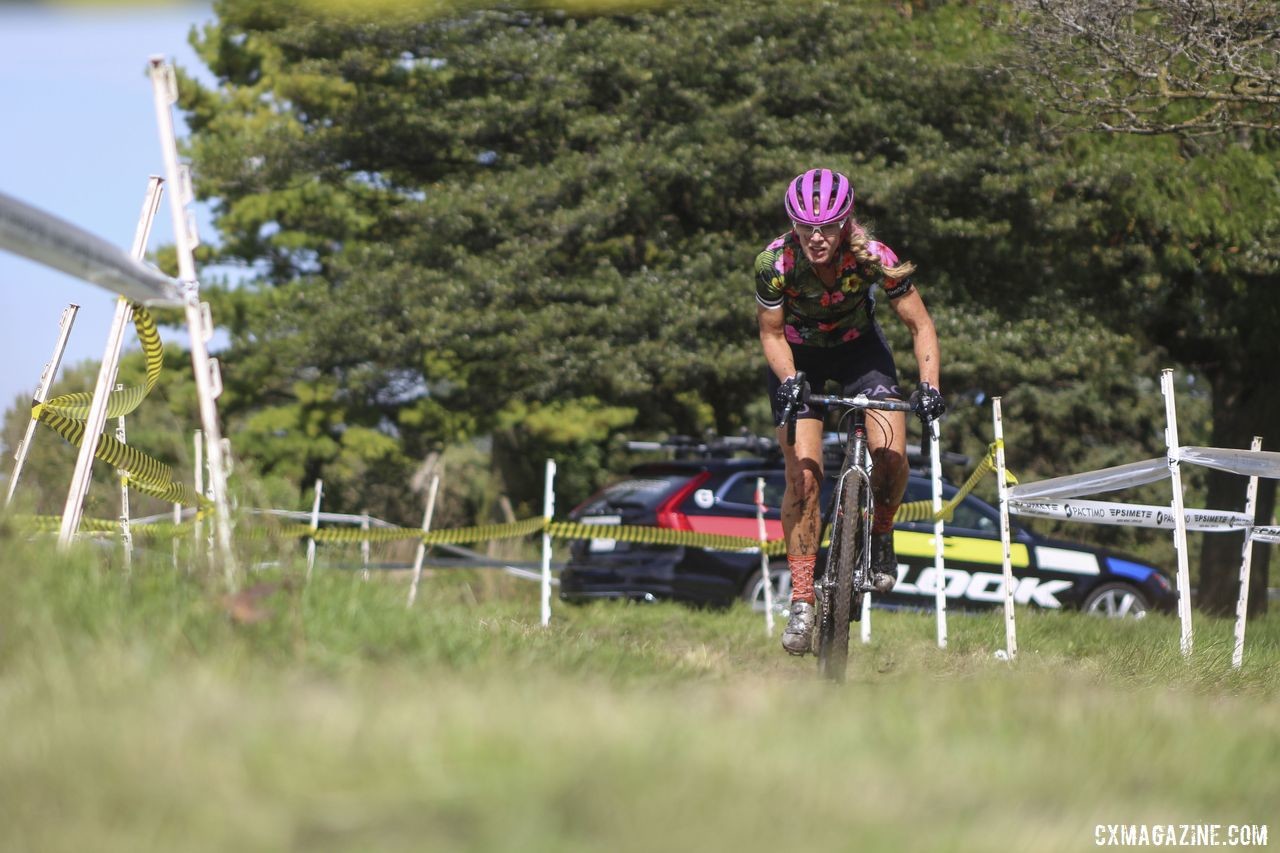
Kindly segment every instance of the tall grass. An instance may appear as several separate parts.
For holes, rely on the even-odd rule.
[[[536,586],[479,573],[441,573],[425,580],[416,609],[407,610],[402,579],[317,571],[309,585],[296,567],[253,576],[253,594],[230,600],[204,574],[175,571],[163,555],[138,561],[128,577],[100,549],[80,548],[64,555],[0,532],[0,850],[570,850],[1074,850],[1092,847],[1096,823],[1267,823],[1280,799],[1280,618],[1253,623],[1244,669],[1230,669],[1231,623],[1198,619],[1196,655],[1181,659],[1176,621],[1159,616],[1127,625],[1076,615],[1019,612],[1020,657],[1012,666],[994,658],[1004,638],[999,614],[951,618],[949,648],[936,649],[931,615],[874,612],[874,642],[852,649],[848,683],[838,688],[816,681],[812,659],[790,659],[745,607],[717,613],[664,604],[557,607],[551,627],[539,626]]]

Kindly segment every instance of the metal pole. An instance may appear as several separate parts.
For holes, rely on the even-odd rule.
[[[238,576],[232,550],[231,522],[227,502],[227,479],[224,465],[222,439],[215,401],[222,391],[221,379],[216,360],[209,359],[207,342],[213,327],[206,328],[200,300],[193,253],[198,242],[193,220],[187,216],[186,206],[193,198],[189,170],[179,166],[171,106],[177,101],[176,79],[172,67],[162,57],[154,56],[149,61],[157,121],[166,174],[176,189],[170,195],[179,278],[185,290],[184,297],[193,368],[202,426],[207,437],[210,477],[213,494],[215,534],[228,588],[237,587]]]
[[[550,570],[552,551],[551,537],[548,531],[544,529],[542,540],[541,612],[541,623],[544,627],[548,625],[551,617],[551,577]],[[551,523],[555,508],[554,479],[557,465],[553,459],[547,459],[546,466],[544,500],[544,517],[547,524]]]
[[[72,303],[63,310],[59,325],[59,333],[52,357],[43,370],[33,398],[34,403],[39,404],[44,402],[53,383],[61,363],[75,318],[79,309],[79,305]],[[15,465],[9,481],[6,499],[6,507],[12,501],[14,493],[27,457],[38,421],[33,415],[29,420],[24,437],[19,444],[15,454]]]
[[[406,606],[412,607],[416,601],[426,549],[426,542],[420,538],[416,551],[413,572],[413,577]],[[430,485],[422,525],[422,530],[424,534],[430,530],[439,483],[439,475],[433,475]]]
[[[115,383],[124,331],[132,316],[132,306],[126,298],[120,297],[117,301],[116,311],[101,362],[91,405],[85,424],[84,434],[62,516],[59,535],[59,548],[67,548],[78,531],[85,497],[89,488],[93,461],[99,438],[105,426],[111,389]],[[144,256],[152,224],[162,193],[162,179],[152,175],[149,180],[130,255],[139,262]]]
[[[314,496],[310,525],[312,536],[308,538],[306,579],[309,583],[311,578],[315,561],[316,551],[316,541],[314,535],[318,529],[319,515],[323,491],[323,480],[317,479],[315,483]]]
[[[765,610],[765,620],[766,636],[772,636],[774,629],[772,580],[769,569],[769,558],[766,552],[767,538],[767,531],[765,521],[764,487],[765,483],[764,478],[758,477],[756,481],[756,488],[754,498],[756,504],[758,527],[758,535],[760,546],[760,568],[762,580]]]
[[[937,586],[935,596],[937,643],[939,648],[946,648],[948,643],[946,605],[946,591],[947,583],[944,560],[944,523],[941,516],[942,502],[942,480],[940,450],[940,428],[937,420],[931,420],[929,424],[931,460],[931,474],[933,498],[935,558],[934,563],[936,582]]]
[[[362,513],[361,530],[365,533],[365,537],[361,541],[361,550],[363,571],[362,572],[362,580],[367,582],[370,578],[370,571],[369,567],[370,559],[370,543],[367,535],[370,528],[370,515],[366,508]]]
[[[1005,653],[1009,661],[1016,659],[1017,647],[1014,602],[1015,585],[1011,565],[1011,538],[1008,507],[1008,489],[1003,437],[1001,397],[996,397],[992,400],[995,446],[995,458],[1001,533],[1003,578],[1004,584],[1004,608],[1006,643]]]
[[[871,626],[870,622],[871,614],[872,598],[873,592],[867,591],[863,595],[860,607],[860,641],[864,644],[869,644],[871,639]]]
[[[194,491],[197,496],[203,497],[205,493],[205,469],[203,432],[196,428],[193,435],[194,454],[193,459]],[[193,524],[194,538],[194,553],[198,559],[200,555],[206,552],[203,534],[203,521],[200,516],[199,509],[199,502],[197,502],[197,513]]]
[[[133,544],[130,522],[130,512],[128,478],[130,473],[122,469],[118,469],[117,473],[120,479],[120,521],[125,571],[131,571]],[[126,431],[125,418],[122,414],[117,420],[116,433],[116,439],[122,444],[126,444]],[[123,384],[117,384],[116,391],[123,391]]]
[[[1164,398],[1167,422],[1166,433],[1167,460],[1172,482],[1172,510],[1175,524],[1174,541],[1177,558],[1178,609],[1181,627],[1180,647],[1183,657],[1189,657],[1193,649],[1193,637],[1188,556],[1186,538],[1186,523],[1180,469],[1180,447],[1177,429],[1172,369],[1164,369],[1160,380]]]
[[[174,534],[172,540],[172,556],[174,569],[177,570],[179,563],[179,538],[178,534],[182,519],[182,504],[174,502],[173,507],[173,522],[175,526]]]
[[[1252,538],[1252,530],[1256,523],[1256,501],[1258,482],[1258,476],[1250,476],[1247,488],[1245,513],[1250,519],[1250,526],[1245,532],[1240,573],[1239,577],[1240,587],[1238,595],[1235,630],[1235,642],[1232,661],[1233,668],[1242,668],[1251,574]],[[1253,436],[1250,450],[1256,452],[1261,449],[1262,441],[1261,436]]]

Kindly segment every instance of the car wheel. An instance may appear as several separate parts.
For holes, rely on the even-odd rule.
[[[1146,596],[1136,588],[1126,583],[1111,582],[1102,584],[1090,592],[1082,604],[1082,610],[1087,613],[1113,618],[1133,618],[1138,619],[1146,617],[1150,604]]]
[[[789,606],[791,594],[791,576],[784,563],[770,566],[774,612],[783,617],[789,617]],[[742,597],[756,612],[763,612],[765,607],[764,586],[760,570],[756,570],[749,578],[742,593]]]

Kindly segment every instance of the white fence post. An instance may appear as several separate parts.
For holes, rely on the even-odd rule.
[[[182,519],[182,504],[175,502],[173,505],[173,522],[175,526],[174,533],[172,540],[172,557],[174,570],[177,570],[179,563],[179,532]]]
[[[1181,626],[1180,648],[1184,657],[1189,657],[1193,649],[1193,637],[1189,572],[1184,504],[1180,470],[1181,450],[1178,437],[1172,369],[1163,369],[1161,379],[1162,393],[1164,397],[1167,423],[1166,432],[1166,457],[1172,481],[1172,509],[1175,527],[1175,546],[1177,557],[1178,608]]]
[[[762,587],[764,599],[766,636],[772,636],[774,629],[773,604],[773,592],[767,550],[767,530],[765,522],[764,488],[765,484],[764,478],[757,477],[754,499],[756,504],[758,528],[758,537],[760,545],[760,569],[762,577]]]
[[[1232,662],[1233,668],[1242,668],[1251,574],[1251,561],[1253,545],[1252,537],[1253,529],[1257,522],[1256,515],[1256,500],[1258,484],[1258,476],[1250,476],[1247,487],[1245,513],[1250,518],[1251,524],[1245,532],[1241,566],[1239,575],[1240,587],[1238,595],[1235,630],[1235,639]],[[1254,436],[1251,445],[1251,451],[1256,452],[1261,449],[1262,440],[1261,436]]]
[[[316,540],[314,535],[318,529],[320,509],[323,491],[323,484],[321,479],[317,479],[315,483],[314,498],[310,523],[311,535],[308,539],[307,556],[307,568],[306,579],[309,583],[312,576],[316,554]]]
[[[214,530],[227,587],[236,588],[238,579],[232,548],[231,522],[227,501],[227,479],[224,465],[222,439],[215,401],[221,392],[221,380],[216,361],[209,358],[207,344],[212,328],[211,323],[207,328],[199,297],[199,283],[195,272],[194,249],[198,242],[193,219],[187,214],[186,205],[193,200],[190,171],[179,165],[171,106],[177,101],[177,89],[173,69],[162,57],[151,57],[149,61],[157,123],[166,173],[172,186],[170,201],[180,281],[185,290],[184,303],[190,340],[192,363],[202,424],[208,440],[208,461],[214,509]]]
[[[129,472],[118,468],[117,473],[120,480],[120,520],[125,572],[131,570],[133,551],[133,542],[130,521],[130,512],[128,478]],[[117,420],[116,433],[116,439],[123,445],[127,442],[125,416],[121,415]],[[115,390],[122,391],[124,386],[118,383]]]
[[[552,545],[549,530],[544,529],[542,540],[541,611],[541,623],[544,627],[548,625],[551,617],[551,569]],[[555,508],[554,481],[557,466],[553,459],[547,459],[546,464],[544,501],[544,518],[547,525],[551,524]]]
[[[61,521],[58,544],[62,548],[68,547],[78,531],[83,511],[83,502],[89,488],[97,444],[106,424],[108,406],[112,387],[115,383],[124,332],[132,317],[132,306],[126,298],[120,297],[117,301],[116,311],[107,341],[96,382],[90,409],[85,421],[83,439],[78,454]],[[162,179],[151,175],[148,182],[130,256],[138,262],[144,257],[153,221],[162,193]]]
[[[408,596],[407,606],[412,607],[416,600],[427,546],[425,540],[420,539],[416,551],[413,572],[413,577]],[[436,498],[440,479],[438,475],[433,475],[430,486],[421,529],[424,534],[430,531]]]
[[[1003,435],[1001,397],[994,397],[992,402],[995,448],[995,459],[1001,531],[1002,553],[1002,565],[1004,584],[1004,608],[1006,643],[1005,653],[1009,661],[1015,660],[1017,653],[1017,646],[1014,603],[1014,582],[1011,563],[1011,538],[1008,508],[1008,490]]]
[[[370,571],[369,567],[370,559],[370,543],[368,537],[368,532],[370,529],[370,516],[368,510],[364,509],[362,514],[361,527],[362,532],[365,534],[361,541],[362,573],[362,580],[366,582],[370,580]]]
[[[205,493],[205,469],[203,432],[197,428],[193,433],[193,481],[195,494],[197,498],[197,509],[193,526],[193,532],[194,540],[193,544],[195,558],[199,559],[204,552],[203,533],[203,521],[200,516],[200,499]]]
[[[935,575],[937,586],[935,597],[937,642],[938,648],[946,648],[948,643],[946,604],[946,595],[947,581],[945,573],[944,552],[944,522],[941,516],[942,504],[942,480],[940,450],[940,429],[937,419],[929,421],[929,434],[931,457],[931,473],[933,497],[935,557]]]
[[[34,402],[38,404],[44,402],[53,383],[65,352],[70,333],[80,306],[73,303],[63,310],[59,325],[59,333],[52,357],[43,370],[33,398]],[[15,455],[15,465],[8,484],[6,506],[12,501],[15,490],[30,449],[38,421],[33,415],[29,420],[24,437],[18,446]]]

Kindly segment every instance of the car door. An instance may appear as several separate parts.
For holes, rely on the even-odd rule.
[[[949,608],[984,609],[1004,602],[1003,550],[997,509],[968,495],[955,509],[951,518],[943,528],[943,582]],[[890,594],[878,597],[879,603],[931,608],[935,601],[939,580],[935,565],[934,524],[931,520],[898,523],[895,527],[895,548],[898,559],[898,582]],[[1011,564],[1015,580],[1015,600],[1032,598],[1038,582],[1023,580],[1037,575],[1032,538],[1022,530],[1012,530]],[[906,502],[932,500],[931,483],[923,477],[911,477],[905,498]],[[949,484],[944,484],[944,501],[952,498],[958,490]]]

